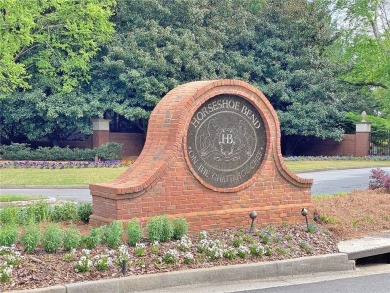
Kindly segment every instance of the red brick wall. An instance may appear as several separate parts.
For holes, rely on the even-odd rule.
[[[219,80],[194,82],[182,85],[169,92],[156,107],[151,116],[145,146],[135,163],[117,179],[109,183],[90,185],[93,202],[93,214],[90,221],[94,224],[109,222],[115,220],[128,221],[134,217],[146,219],[157,215],[166,214],[172,217],[185,217],[193,231],[242,226],[250,223],[249,213],[255,209],[258,214],[257,223],[305,222],[300,213],[302,207],[311,207],[310,191],[312,180],[300,178],[285,168],[280,150],[280,134],[279,123],[275,112],[269,102],[260,91],[244,82],[235,80]],[[257,173],[247,182],[237,187],[217,190],[209,188],[193,176],[186,158],[185,139],[190,119],[199,106],[209,99],[220,94],[231,94],[240,96],[251,102],[261,115],[265,123],[267,138],[265,157]]]
[[[124,157],[133,156],[138,156],[141,152],[144,146],[145,140],[145,134],[137,133],[110,133],[109,136],[109,141],[111,142],[115,142],[123,144],[122,147],[121,155]]]
[[[356,134],[345,134],[342,141],[338,142],[330,139],[320,140],[322,139],[313,139],[298,149],[298,155],[305,156],[355,156],[356,138]]]
[[[83,149],[88,148],[92,148],[92,136],[89,136],[86,140],[82,141],[63,141],[59,142],[59,146],[62,147],[66,147],[68,146],[72,148],[78,148]]]
[[[356,135],[356,139],[355,156],[361,157],[369,155],[370,147],[370,133],[368,132],[357,132]]]

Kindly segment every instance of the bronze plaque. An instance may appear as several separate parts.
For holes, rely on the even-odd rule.
[[[238,96],[232,95],[218,95],[208,100],[201,106],[197,110],[192,117],[189,126],[187,136],[187,154],[195,173],[208,184],[218,188],[230,188],[238,186],[249,180],[257,171],[264,157],[266,144],[266,133],[264,123],[260,115],[254,106],[247,100]]]

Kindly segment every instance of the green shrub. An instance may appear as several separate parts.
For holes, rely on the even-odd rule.
[[[169,241],[172,237],[173,236],[174,228],[172,223],[165,214],[162,216],[158,216],[150,219],[147,224],[148,236],[149,241],[152,242],[165,242]]]
[[[18,213],[18,208],[16,207],[6,207],[0,210],[0,223],[4,225],[11,224],[17,224],[19,220],[17,219],[19,218]]]
[[[80,231],[76,228],[68,228],[64,233],[63,246],[66,251],[70,251],[75,248],[79,246],[81,241],[81,235]]]
[[[66,221],[74,221],[78,219],[77,204],[74,202],[63,202],[61,203],[53,206],[50,210],[50,219],[55,222]]]
[[[33,149],[27,144],[12,143],[11,145],[0,145],[0,152],[2,159],[9,160],[48,160],[53,161],[62,160],[60,161],[69,160],[82,160],[93,161],[96,155],[102,160],[112,160],[120,158],[119,152],[123,145],[112,141],[94,149],[77,149],[79,148],[70,149],[69,147],[61,148],[57,146],[53,147],[39,147],[35,150]]]
[[[141,241],[143,233],[142,227],[141,226],[137,218],[135,218],[129,223],[128,223],[126,227],[127,241],[130,246],[134,246]]]
[[[173,238],[177,240],[181,239],[188,231],[188,225],[185,219],[181,217],[182,218],[176,218],[172,219],[172,221],[174,228],[173,234]]]
[[[0,246],[10,246],[14,244],[18,241],[18,226],[13,224],[10,224],[0,227]]]
[[[89,218],[92,213],[92,204],[88,203],[82,203],[77,206],[77,213],[78,217],[82,222],[87,223],[89,222]]]
[[[33,220],[36,224],[37,223],[50,220],[50,215],[49,204],[45,202],[42,201],[31,204],[25,209],[24,223],[26,223],[25,221],[29,222]]]
[[[25,160],[31,160],[31,149],[28,144],[24,143],[13,143],[10,145],[1,145],[0,148],[0,152],[3,159],[12,160],[20,160],[21,157]]]
[[[82,238],[82,244],[85,248],[90,249],[92,249],[103,242],[103,237],[106,226],[99,226],[101,227],[94,228],[91,230],[88,236]]]
[[[120,158],[119,151],[121,150],[122,146],[122,144],[118,143],[110,142],[105,144],[104,144],[97,148],[96,151],[96,155],[102,160],[114,160]]]
[[[123,231],[123,224],[118,221],[114,221],[109,224],[106,228],[104,232],[104,241],[110,248],[114,248],[118,246],[121,242],[121,238]]]
[[[51,223],[47,225],[43,235],[42,243],[43,243],[44,250],[49,253],[53,253],[57,251],[61,246],[63,241],[63,232],[58,224],[55,224]]]
[[[40,240],[40,234],[39,230],[35,224],[33,223],[29,223],[24,229],[21,236],[21,242],[23,246],[25,251],[28,253],[33,253],[38,245]]]

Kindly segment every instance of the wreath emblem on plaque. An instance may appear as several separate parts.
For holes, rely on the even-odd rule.
[[[214,119],[209,120],[206,133],[200,136],[200,140],[199,144],[200,148],[200,156],[203,158],[210,158],[215,161],[238,161],[244,157],[249,158],[253,152],[253,148],[247,134],[246,123],[242,120],[239,121],[238,125],[221,126],[217,126]]]

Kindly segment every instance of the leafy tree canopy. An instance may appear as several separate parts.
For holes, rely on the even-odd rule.
[[[80,85],[80,83],[89,79],[90,62],[99,49],[99,44],[108,40],[114,31],[113,25],[109,20],[112,14],[112,8],[116,5],[116,0],[86,0],[82,1],[72,0],[59,1],[55,0],[31,0],[27,1],[11,0],[1,0],[0,5],[0,97],[4,97],[16,89],[27,89],[32,88],[30,78],[40,78],[51,79],[51,92],[63,92],[68,93]]]
[[[329,0],[328,3],[333,10],[333,16],[338,26],[339,36],[338,40],[332,48],[332,55],[336,62],[343,64],[346,68],[345,73],[340,76],[345,82],[357,85],[363,87],[365,95],[369,95],[379,103],[372,109],[367,108],[362,110],[370,111],[372,114],[390,117],[390,0]]]

